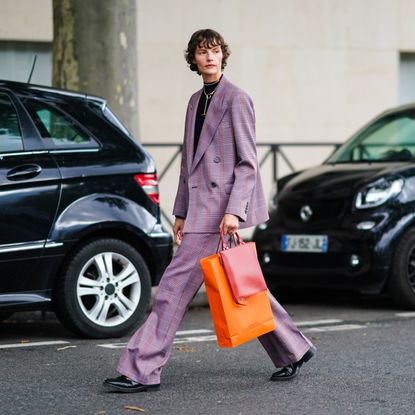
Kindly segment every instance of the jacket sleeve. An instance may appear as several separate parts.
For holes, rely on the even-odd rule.
[[[187,181],[188,177],[187,170],[187,151],[186,134],[185,130],[184,140],[182,148],[182,153],[180,173],[178,187],[175,199],[173,210],[173,215],[185,219],[187,214],[188,200],[188,185]],[[185,125],[187,125],[187,120],[189,108],[188,106]]]
[[[173,215],[180,217],[184,219],[186,218],[188,202],[187,191],[187,176],[186,172],[187,168],[185,146],[183,146],[182,151],[181,169],[180,170],[179,182],[174,204],[173,211]]]
[[[225,213],[226,212],[238,216],[241,221],[245,221],[249,210],[249,203],[256,181],[258,165],[257,160],[255,130],[255,116],[253,103],[250,97],[244,91],[239,91],[232,100],[231,109],[231,117],[234,137],[237,157],[237,162],[234,168],[234,182]]]

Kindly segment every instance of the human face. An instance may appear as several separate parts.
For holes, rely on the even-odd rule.
[[[222,49],[220,45],[214,45],[209,47],[203,43],[196,48],[195,53],[195,57],[193,61],[197,66],[198,70],[201,74],[205,83],[213,82],[218,81],[222,73],[222,62],[223,56]]]

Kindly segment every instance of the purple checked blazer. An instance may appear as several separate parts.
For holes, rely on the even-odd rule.
[[[223,76],[212,98],[202,129],[194,158],[194,133],[196,112],[202,89],[191,96],[187,109],[179,184],[172,214],[185,218],[184,232],[193,233],[207,233],[218,232],[220,223],[225,213],[230,213],[239,217],[240,228],[246,228],[266,221],[269,217],[261,180],[257,158],[255,132],[255,117],[253,103],[248,94],[230,82]]]

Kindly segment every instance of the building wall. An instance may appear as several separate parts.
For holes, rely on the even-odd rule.
[[[27,41],[52,42],[53,31],[52,10],[52,0],[0,0],[0,41],[8,40],[9,41]]]
[[[252,97],[256,106],[258,142],[343,141],[370,118],[387,108],[398,104],[400,93],[400,51],[415,52],[415,1],[409,0],[212,0],[208,2],[200,0],[138,0],[138,27],[139,137],[142,142],[178,142],[182,140],[185,109],[189,96],[201,86],[201,78],[187,69],[183,54],[190,36],[197,29],[211,27],[222,33],[231,48],[232,54],[225,72],[228,78],[246,90]],[[0,0],[0,40],[25,40],[50,42],[52,38],[52,23],[51,0]],[[301,168],[320,162],[331,149],[303,150],[286,150],[296,167]],[[161,184],[162,202],[166,211],[170,213],[175,190],[178,162],[171,173]],[[171,155],[171,150],[152,150],[160,172]],[[270,190],[269,164],[264,171],[267,194]],[[288,172],[287,167],[281,162],[280,174]]]
[[[166,1],[158,0],[139,0],[139,23],[141,106],[141,134],[144,139],[163,139],[175,141],[181,137],[183,112],[188,96],[201,85],[197,75],[185,70],[183,51],[192,32],[198,28],[213,27],[220,31],[231,46],[232,54],[225,72],[230,79],[244,88],[252,95],[257,109],[257,131],[259,140],[342,140],[374,114],[397,103],[398,89],[399,51],[415,49],[415,5],[412,0],[363,0],[356,1],[330,0],[262,0],[258,2],[250,0],[210,0],[210,13],[206,12],[206,2],[199,0]]]

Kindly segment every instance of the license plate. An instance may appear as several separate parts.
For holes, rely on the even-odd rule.
[[[283,234],[281,241],[281,248],[283,252],[308,252],[323,253],[327,252],[328,246],[328,237],[325,235],[287,235]]]

